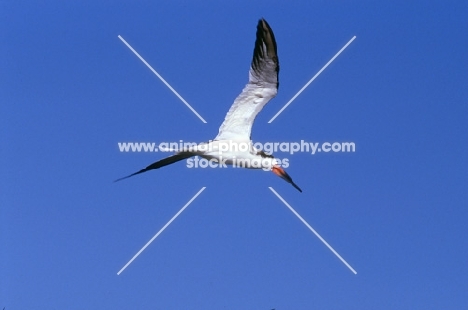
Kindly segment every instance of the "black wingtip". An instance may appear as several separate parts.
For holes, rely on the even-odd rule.
[[[267,57],[271,59],[276,65],[275,69],[276,73],[276,79],[277,87],[279,87],[279,82],[278,78],[279,72],[279,62],[277,54],[277,46],[275,37],[273,32],[267,21],[262,17],[258,22],[257,27],[256,38],[252,62],[251,67],[256,71],[261,71],[261,64]],[[264,51],[264,45],[267,48]]]
[[[143,173],[147,171],[160,168],[188,158],[194,156],[195,154],[191,152],[185,152],[185,151],[173,155],[158,161],[148,166],[147,167],[127,176],[118,179],[114,181],[114,183],[131,177],[135,175]]]
[[[133,176],[147,171],[149,169],[143,169],[139,171],[124,177],[114,180],[113,183],[115,183],[125,179],[129,178]]]
[[[277,46],[275,37],[273,31],[267,21],[262,17],[258,22],[257,27],[255,47],[254,52],[254,56],[259,55],[263,58],[263,43],[267,44],[267,51],[273,54],[268,56],[277,59]]]
[[[134,174],[130,175],[117,179],[112,182],[115,183],[120,181],[131,177],[132,176],[134,176],[132,175]]]

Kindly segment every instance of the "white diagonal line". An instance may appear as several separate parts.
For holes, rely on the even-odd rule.
[[[171,90],[188,108],[204,123],[207,123],[203,117],[182,97],[169,83],[144,60],[138,53],[119,35],[118,34],[118,38],[136,55],[153,73]]]
[[[290,105],[307,87],[325,70],[342,52],[352,43],[355,38],[356,40],[356,36],[354,36],[339,52],[335,54],[335,55],[322,69],[305,84],[305,86],[300,89],[296,95],[295,95],[284,105],[280,111],[278,111],[274,117],[267,122],[270,123]]]
[[[118,275],[124,271],[144,250],[165,230],[189,205],[207,188],[203,186],[203,188],[199,189],[201,190],[177,212],[153,237],[153,238],[146,243],[132,258],[117,274]]]
[[[288,207],[305,225],[323,242],[340,260],[355,274],[357,274],[357,272],[339,255],[322,237],[304,220],[287,202],[271,187],[268,188]]]

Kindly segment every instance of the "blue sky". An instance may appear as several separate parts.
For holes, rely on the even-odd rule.
[[[468,241],[468,189],[468,115],[467,4],[462,1],[437,2],[313,1],[280,2],[266,1],[228,3],[208,2],[140,2],[20,3],[5,1],[0,3],[1,40],[0,59],[1,176],[1,275],[0,308],[13,309],[400,309],[460,309],[468,304]],[[117,183],[111,182],[165,156],[160,153],[119,153],[117,142],[206,141],[214,137],[230,105],[246,83],[254,44],[257,20],[263,16],[275,32],[281,69],[279,93],[258,116],[252,135],[254,141],[355,142],[356,153],[294,154],[287,171],[303,190],[302,194],[270,172],[235,169],[190,169],[182,162]],[[355,276],[269,191],[271,185],[359,272]],[[188,110],[116,36],[121,35],[208,121],[204,124]],[[119,276],[115,273],[204,185],[207,189]],[[271,125],[266,122],[354,35],[358,37]]]

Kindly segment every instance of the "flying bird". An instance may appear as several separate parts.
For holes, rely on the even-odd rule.
[[[198,156],[221,164],[238,166],[244,168],[270,170],[301,192],[303,191],[294,183],[292,179],[281,166],[279,161],[272,156],[254,147],[251,138],[251,131],[253,123],[257,115],[262,109],[277,93],[279,82],[278,78],[279,70],[276,41],[272,30],[265,19],[260,19],[257,26],[256,38],[253,56],[249,73],[249,81],[241,93],[235,100],[219,129],[219,133],[214,140],[180,150],[173,155],[158,161],[130,175],[116,180],[116,182],[147,171],[160,168],[194,156]]]

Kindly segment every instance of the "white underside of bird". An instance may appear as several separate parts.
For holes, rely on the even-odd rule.
[[[261,19],[258,23],[253,57],[249,74],[249,81],[241,93],[235,100],[224,120],[215,139],[183,150],[179,150],[173,155],[158,161],[128,176],[118,179],[117,181],[151,170],[155,169],[195,156],[199,156],[208,160],[214,161],[228,165],[233,165],[244,168],[270,170],[302,192],[280,165],[277,159],[254,147],[251,138],[251,131],[253,123],[257,115],[270,100],[277,95],[279,66],[276,43],[273,32],[265,20]]]

